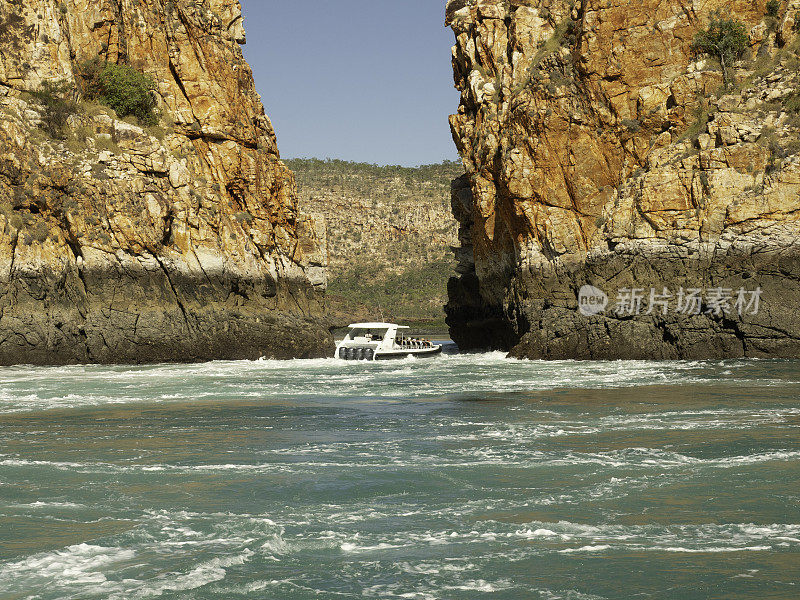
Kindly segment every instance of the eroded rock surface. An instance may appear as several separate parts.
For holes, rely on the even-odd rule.
[[[252,74],[238,46],[245,41],[239,1],[216,0],[62,0],[0,1],[0,364],[27,363],[131,362],[240,358],[317,356],[328,352],[333,343],[322,319],[326,259],[324,225],[298,213],[293,176],[279,159],[274,132],[254,87]],[[118,119],[112,111],[79,100],[61,139],[50,137],[39,127],[45,110],[30,94],[49,81],[80,90],[77,66],[94,57],[130,65],[150,75],[156,82],[161,126],[146,128]]]
[[[447,23],[456,33],[453,61],[456,86],[463,93],[458,113],[451,118],[452,132],[468,173],[453,184],[453,211],[461,226],[460,278],[451,279],[448,318],[452,336],[463,349],[503,348],[522,358],[680,358],[800,355],[800,266],[798,256],[800,193],[799,90],[796,19],[800,1],[783,2],[777,18],[766,17],[765,2],[630,0],[454,0],[448,3]],[[725,90],[718,61],[691,53],[692,40],[716,8],[745,23],[751,47],[733,70],[738,85]],[[607,309],[586,316],[579,309],[579,291],[589,284],[608,295]]]

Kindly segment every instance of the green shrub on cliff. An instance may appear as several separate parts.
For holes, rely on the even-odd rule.
[[[151,126],[157,124],[158,120],[155,110],[156,104],[154,95],[155,83],[152,78],[127,65],[105,62],[97,58],[82,64],[79,70],[79,76],[83,80],[84,94],[87,99],[96,100],[112,108],[120,118],[134,115],[142,126]]]
[[[769,0],[766,5],[766,15],[772,17],[777,17],[780,9],[781,4],[779,0]]]
[[[749,38],[745,25],[737,19],[724,19],[721,13],[715,11],[711,16],[709,27],[705,30],[697,33],[693,42],[693,48],[697,53],[708,54],[719,59],[723,72],[724,83],[727,87],[731,82],[728,69],[745,51],[749,46]]]
[[[620,122],[627,130],[628,132],[633,134],[638,133],[642,129],[640,121],[633,119],[624,119]]]
[[[50,137],[61,140],[67,139],[65,130],[69,116],[77,113],[78,108],[76,102],[70,98],[70,90],[64,83],[50,82],[45,82],[39,91],[30,92],[33,99],[44,108],[41,115],[42,121],[40,127],[45,130]]]
[[[795,114],[800,113],[800,90],[796,90],[788,96],[783,98],[782,102],[784,107],[786,111]]]
[[[708,123],[711,120],[712,114],[708,104],[704,99],[700,99],[699,103],[695,110],[695,115],[696,119],[682,135],[678,139],[678,141],[689,140],[696,142],[699,138],[700,135],[706,132]]]

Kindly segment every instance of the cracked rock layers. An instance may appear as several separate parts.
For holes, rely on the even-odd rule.
[[[308,357],[328,354],[333,345],[322,317],[326,259],[324,225],[298,213],[293,176],[280,160],[272,127],[264,111],[239,45],[245,41],[240,2],[219,0],[0,0],[0,364],[60,364]],[[96,57],[129,65],[146,73],[156,81],[161,126],[146,128],[122,120],[104,107],[79,101],[61,136],[49,137],[39,125],[47,116],[42,105],[29,94],[51,81],[75,89],[77,65]]]
[[[455,82],[462,95],[458,113],[451,117],[452,133],[468,173],[453,184],[453,211],[460,224],[459,277],[450,280],[447,313],[452,336],[462,349],[506,349],[518,357],[554,359],[773,357],[800,357],[800,265],[798,261],[800,202],[800,85],[796,17],[800,12],[799,0],[782,1],[777,16],[766,16],[766,2],[701,0],[450,0],[445,18],[457,37],[453,53]],[[738,84],[725,90],[719,62],[691,53],[694,34],[706,27],[715,8],[745,23],[751,46],[732,70]]]

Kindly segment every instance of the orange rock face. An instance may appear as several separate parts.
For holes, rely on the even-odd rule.
[[[454,212],[462,225],[461,278],[451,281],[448,313],[453,337],[465,348],[500,347],[531,358],[658,358],[736,356],[795,356],[800,354],[800,323],[791,308],[800,296],[794,240],[798,234],[799,121],[790,107],[798,84],[794,19],[800,3],[790,2],[776,19],[765,17],[765,2],[687,2],[652,0],[530,0],[454,2],[448,4],[447,21],[456,34],[453,61],[456,87],[463,93],[458,113],[451,117],[453,136],[469,175],[454,183]],[[751,46],[732,68],[738,85],[725,89],[720,64],[714,57],[695,55],[691,42],[717,9],[746,25]],[[750,292],[761,289],[760,311],[716,310],[714,289]],[[593,284],[610,297],[607,311],[586,316],[579,311],[580,289]],[[675,313],[681,289],[702,289],[699,312]],[[642,314],[621,312],[630,290],[643,289]],[[666,287],[673,294],[666,314],[646,313],[658,294]]]
[[[321,316],[326,270],[325,225],[298,213],[293,176],[280,160],[274,132],[255,89],[252,74],[240,51],[245,37],[239,1],[148,0],[144,2],[69,0],[33,0],[26,2],[0,0],[0,309],[0,363],[127,362],[325,355],[333,345]],[[153,78],[161,124],[147,128],[83,99],[82,81],[75,75],[83,62],[95,58],[131,66]],[[66,88],[76,100],[60,136],[50,136],[40,127],[47,118],[45,108],[31,94],[50,82]]]

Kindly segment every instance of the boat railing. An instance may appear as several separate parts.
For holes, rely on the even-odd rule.
[[[434,347],[433,343],[428,340],[424,339],[412,338],[404,338],[397,338],[396,342],[399,347],[403,349],[421,349],[432,348]]]

